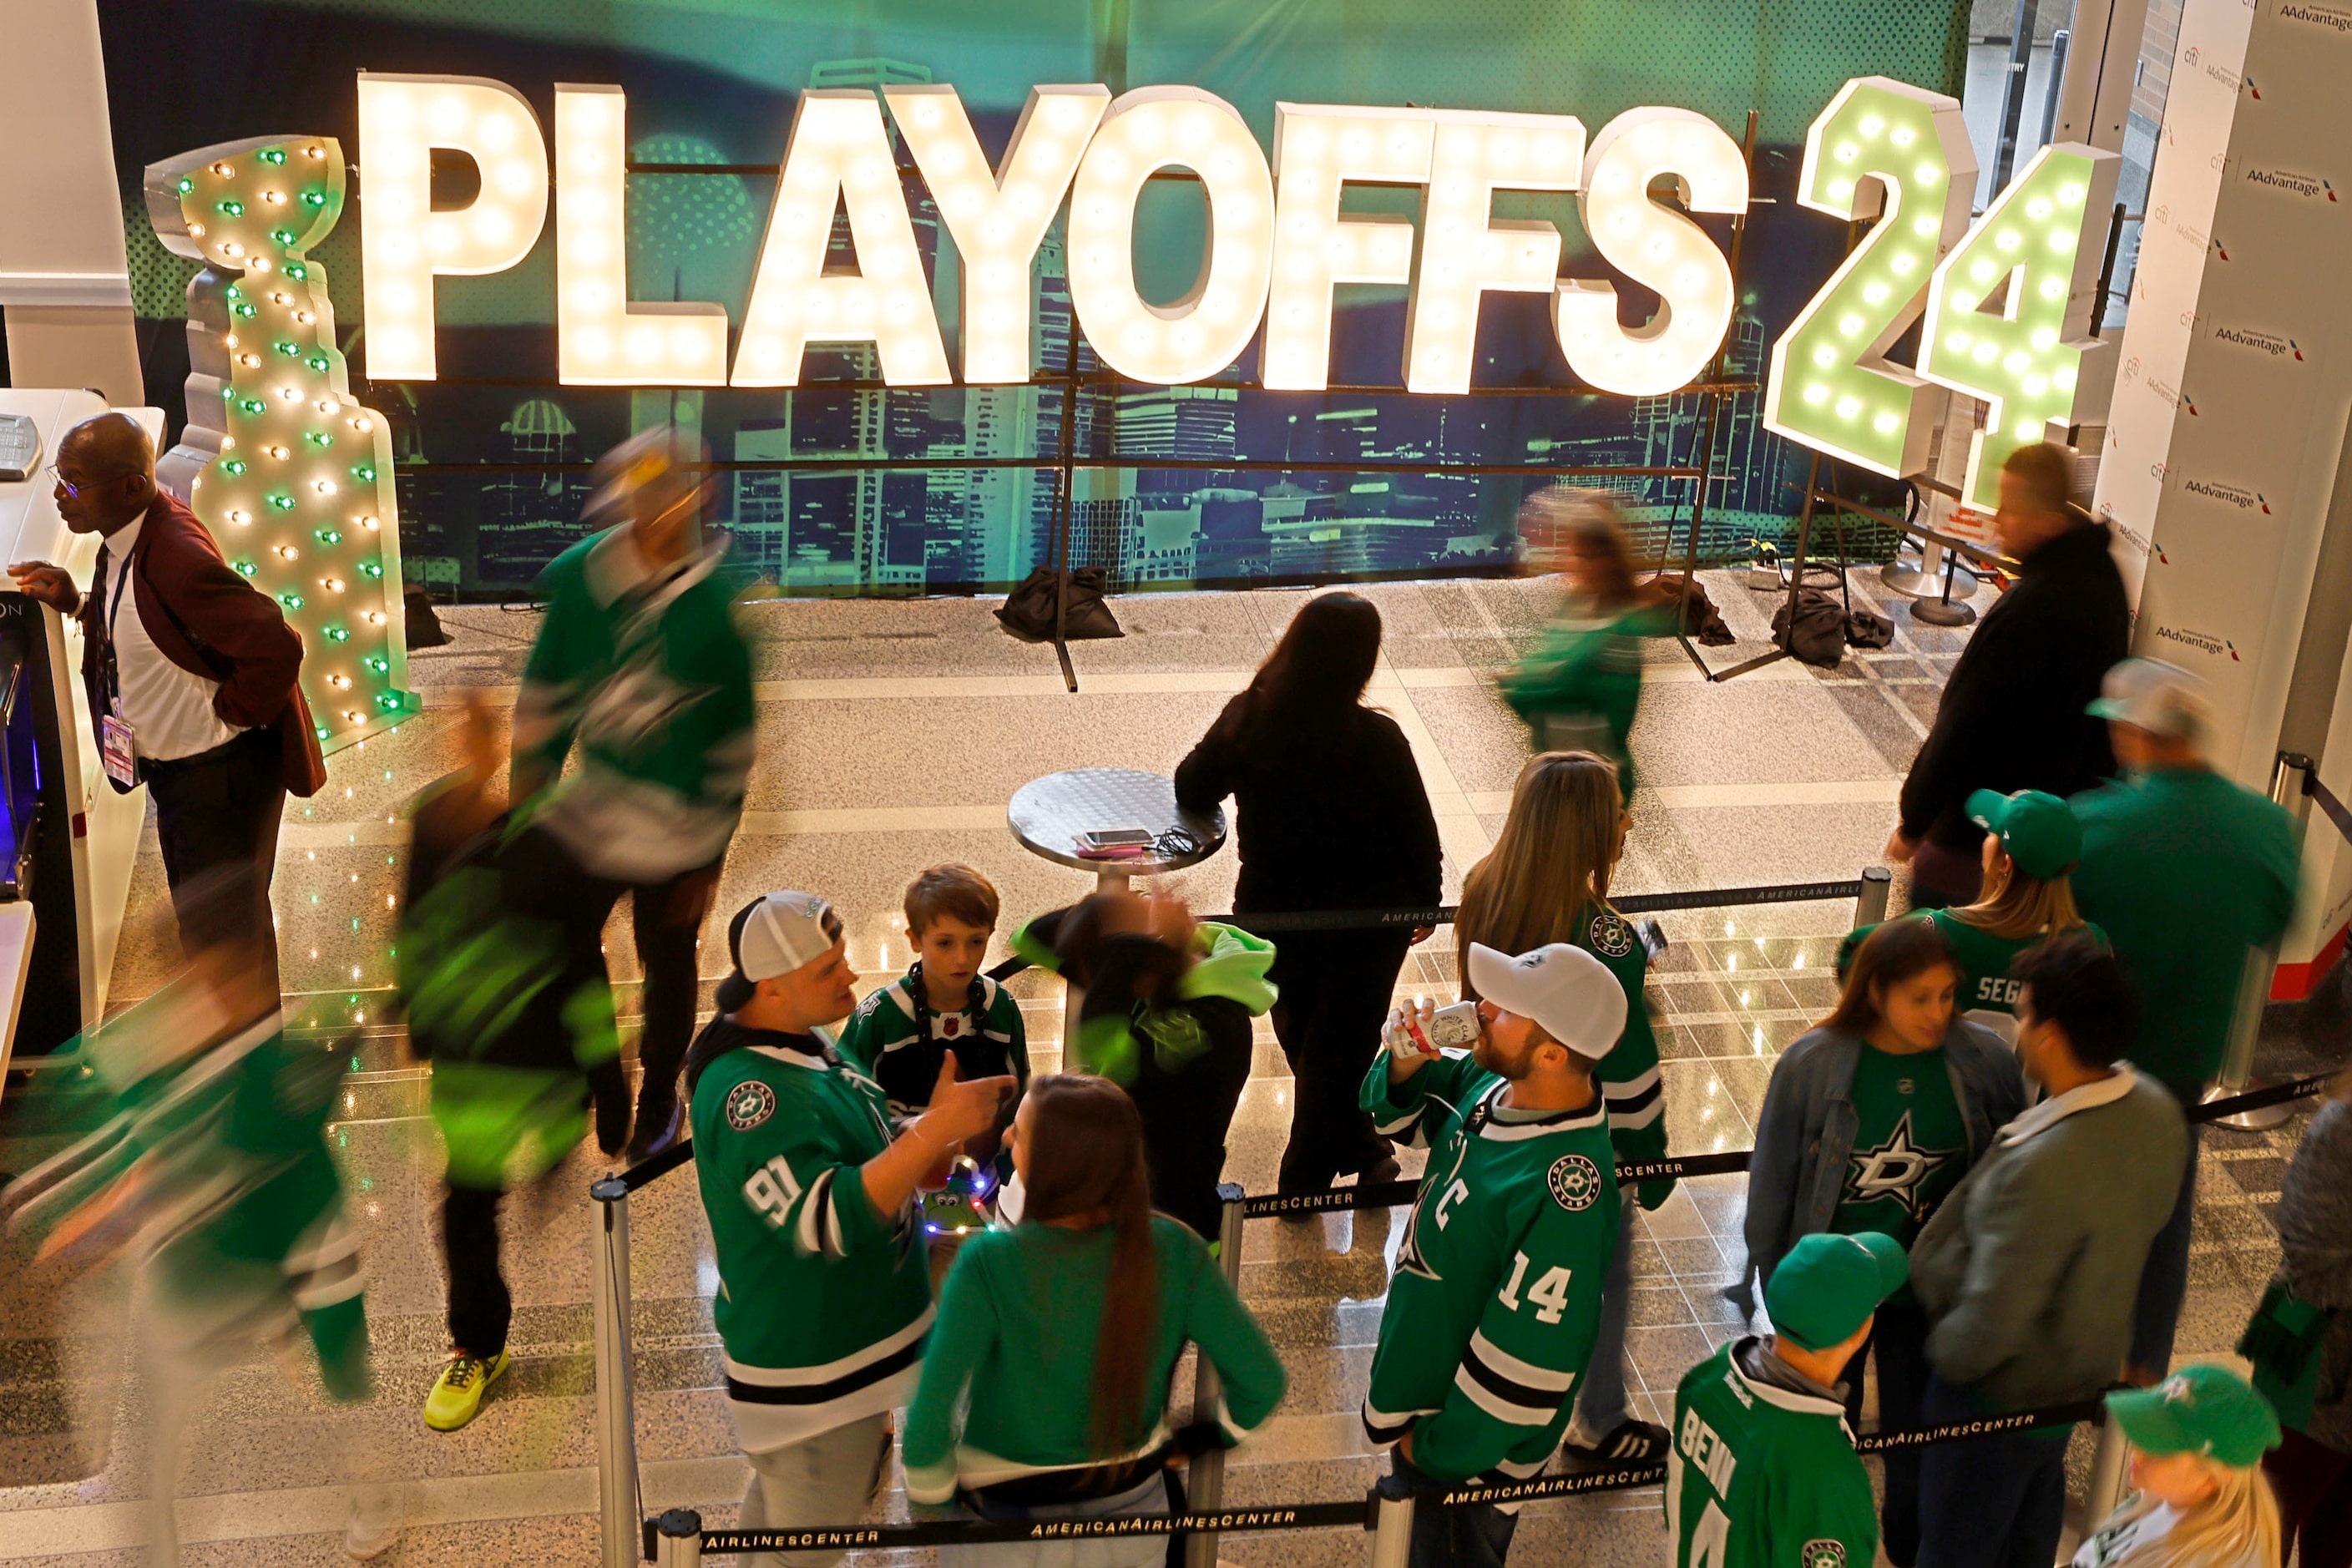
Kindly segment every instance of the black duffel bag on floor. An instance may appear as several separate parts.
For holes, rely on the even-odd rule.
[[[1054,567],[1038,566],[1017,585],[995,614],[1008,633],[1024,641],[1052,640],[1056,632],[1056,603],[1061,578]],[[1124,635],[1106,601],[1107,575],[1100,566],[1074,568],[1068,574],[1068,599],[1061,627],[1066,641],[1118,638]]]

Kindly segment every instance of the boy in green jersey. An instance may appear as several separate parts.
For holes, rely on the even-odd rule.
[[[744,1529],[853,1524],[866,1512],[887,1450],[889,1412],[910,1398],[933,1313],[926,1255],[916,1221],[918,1188],[937,1184],[966,1139],[992,1127],[1014,1082],[1009,1076],[959,1082],[952,1056],[943,1062],[926,1110],[894,1135],[880,1087],[844,1063],[822,1027],[846,1016],[856,1003],[841,921],[824,900],[789,890],[762,896],[736,914],[728,935],[736,969],[719,987],[717,1017],[698,1036],[686,1062],[698,1182],[721,1278],[713,1313],[723,1342],[730,1410],[752,1470],[739,1521]],[[793,1553],[795,1563],[830,1563],[841,1553]]]
[[[1369,1072],[1360,1099],[1383,1135],[1406,1135],[1433,1151],[1391,1279],[1362,1415],[1367,1432],[1380,1447],[1394,1446],[1394,1471],[1422,1489],[1522,1479],[1539,1471],[1559,1442],[1593,1343],[1622,1204],[1597,1068],[1625,1027],[1626,994],[1601,961],[1572,944],[1553,943],[1515,958],[1474,942],[1465,963],[1481,1000],[1481,1034],[1472,1053],[1424,1054],[1403,1028],[1390,1029],[1391,1050]],[[1514,1509],[1481,1505],[1416,1510],[1411,1553],[1413,1568],[1500,1568],[1517,1523]]]
[[[1869,1335],[1877,1306],[1906,1282],[1905,1248],[1890,1236],[1864,1231],[1852,1236],[1817,1233],[1802,1237],[1780,1263],[1766,1289],[1775,1335],[1728,1342],[1683,1377],[1677,1390],[1664,1500],[1675,1568],[1867,1568],[1877,1548],[1877,1525],[1871,1484],[1853,1445],[1838,1381]]]

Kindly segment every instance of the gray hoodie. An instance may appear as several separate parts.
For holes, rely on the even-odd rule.
[[[2160,1086],[2120,1063],[2116,1073],[2042,1101],[2011,1121],[1929,1222],[1911,1248],[1911,1281],[1931,1325],[1927,1349],[1931,1366],[1946,1382],[1969,1387],[1995,1413],[2091,1398],[2120,1374],[2128,1348],[2133,1310],[2150,1244],[2175,1205],[2187,1156],[2187,1129],[2179,1103]]]

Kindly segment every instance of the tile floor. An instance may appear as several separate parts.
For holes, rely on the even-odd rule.
[[[377,1395],[345,1410],[259,1356],[221,1379],[182,1476],[179,1528],[188,1563],[336,1563],[349,1475],[401,1480],[410,1526],[386,1563],[589,1563],[596,1555],[585,1184],[603,1166],[590,1150],[508,1207],[509,1270],[517,1298],[514,1370],[469,1429],[436,1436],[416,1416],[444,1345],[434,1220],[440,1152],[424,1112],[426,1075],[379,1018],[404,855],[399,804],[450,765],[457,688],[507,704],[537,617],[480,607],[446,613],[454,641],[414,658],[426,710],[397,731],[333,759],[328,790],[289,811],[276,889],[290,1005],[301,1027],[348,1035],[354,1066],[334,1135],[366,1235]],[[1088,763],[1170,770],[1276,638],[1303,594],[1268,591],[1118,600],[1126,638],[1076,647],[1082,692],[1064,693],[1050,650],[1013,643],[973,600],[768,604],[748,611],[760,679],[761,762],[717,903],[724,910],[777,885],[818,889],[846,912],[866,984],[882,984],[907,961],[887,921],[911,872],[940,858],[969,859],[996,879],[1010,921],[1076,896],[1085,879],[1023,853],[1003,827],[1003,801],[1029,776]],[[1853,877],[1883,845],[1898,784],[1966,633],[1919,626],[1897,612],[1895,645],[1821,672],[1787,660],[1721,685],[1706,683],[1671,640],[1647,645],[1651,680],[1634,742],[1646,780],[1618,888],[1625,893]],[[147,1491],[138,1379],[124,1367],[129,1304],[109,1279],[58,1280],[9,1258],[0,1320],[0,1563],[54,1559],[91,1566],[141,1561]],[[1773,1056],[1831,1004],[1827,963],[1851,908],[1822,902],[1668,914],[1673,947],[1652,977],[1675,1149],[1747,1148]],[[1226,1496],[1234,1504],[1353,1496],[1379,1468],[1355,1421],[1399,1226],[1385,1211],[1249,1227],[1242,1286],[1292,1368],[1294,1391],[1270,1432],[1233,1464]],[[1536,581],[1377,586],[1388,646],[1373,696],[1407,731],[1442,823],[1449,897],[1499,824],[1526,739],[1487,683],[1541,622],[1550,590]],[[730,1522],[740,1483],[708,1309],[715,1277],[690,1183],[671,1177],[634,1203],[638,1427],[646,1507],[697,1506],[713,1528]],[[1741,1177],[1694,1179],[1640,1226],[1630,1348],[1637,1397],[1655,1409],[1686,1366],[1743,1327],[1720,1289],[1743,1268]],[[2226,1354],[2276,1258],[2267,1218],[2302,1117],[2268,1134],[2209,1133],[2182,1355]],[[1521,1524],[1517,1560],[1655,1564],[1666,1548],[1654,1490],[1533,1506]],[[1267,1034],[1233,1134],[1229,1178],[1270,1187],[1288,1118],[1289,1080]],[[151,832],[113,983],[117,1003],[152,991],[174,961]],[[1228,1539],[1222,1555],[1246,1565],[1360,1563],[1364,1539],[1338,1531]],[[2313,1012],[2272,1018],[2264,1066],[2290,1073],[2342,1047],[2341,1015]],[[1718,574],[1708,584],[1742,645],[1706,652],[1716,669],[1762,650],[1771,600]],[[1059,992],[1036,974],[1016,980],[1041,1068],[1058,1058]],[[41,1152],[15,1084],[0,1111],[0,1168],[21,1169]],[[1401,991],[1450,994],[1454,955],[1444,932],[1411,960]],[[1197,909],[1224,908],[1234,868],[1222,855],[1180,879]],[[912,738],[917,765],[875,770],[876,735]],[[626,1013],[636,970],[624,925],[611,943]]]

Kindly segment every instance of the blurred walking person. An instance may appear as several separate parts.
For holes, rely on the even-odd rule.
[[[183,975],[89,1037],[84,1054],[107,1110],[98,1129],[11,1184],[1,1205],[17,1234],[38,1237],[39,1258],[82,1264],[121,1256],[132,1261],[143,1286],[142,1369],[150,1428],[151,1561],[162,1565],[178,1562],[175,1503],[192,1426],[216,1376],[264,1344],[287,1359],[314,1360],[331,1402],[364,1402],[372,1391],[363,1269],[324,1131],[339,1095],[348,1042],[290,1042],[265,958],[241,912],[254,897],[247,868],[226,866],[183,883],[175,912],[200,939]],[[392,1545],[400,1527],[400,1492],[382,1473],[382,1457],[337,1422],[321,1434],[324,1484],[357,1481],[343,1544],[349,1556],[371,1558]]]
[[[2091,787],[2114,772],[2116,763],[2103,727],[2084,714],[2106,671],[2127,654],[2130,616],[2120,575],[2110,553],[2111,531],[2069,500],[2073,460],[2063,448],[2042,442],[2016,448],[2002,468],[1994,528],[2001,551],[2021,563],[2019,578],[1982,616],[1949,676],[1932,728],[1915,758],[1902,790],[1898,823],[1885,850],[1888,858],[1912,866],[1911,902],[1917,908],[1971,903],[1979,895],[1981,829],[1967,816],[1967,801],[1975,791],[2041,790],[2063,797]]]
[[[627,894],[645,983],[637,1057],[642,1074],[627,1159],[635,1163],[671,1145],[684,1124],[677,1084],[698,1004],[697,942],[740,812],[755,744],[751,658],[719,570],[727,544],[705,541],[700,521],[709,496],[702,443],[689,433],[660,427],[634,437],[600,460],[588,517],[611,524],[557,557],[539,582],[548,609],[523,674],[515,716],[510,795],[519,830],[506,851],[521,915],[562,922],[576,977],[604,974],[604,929],[613,909]],[[576,742],[580,765],[568,778],[560,777]]]
[[[2276,1407],[2284,1440],[2262,1460],[2279,1504],[2284,1534],[2281,1553],[2299,1548],[2304,1568],[2352,1568],[2352,1070],[2346,1071],[2312,1119],[2290,1163],[2274,1217],[2282,1253],[2280,1267],[2237,1349],[2252,1363],[2254,1386]]]
[[[1532,495],[1521,508],[1519,524],[1528,562],[1559,572],[1564,593],[1530,652],[1497,682],[1501,696],[1529,727],[1535,752],[1588,751],[1614,763],[1628,805],[1635,784],[1629,742],[1643,683],[1640,637],[1663,634],[1671,625],[1671,615],[1642,602],[1637,594],[1620,509],[1608,493],[1557,484]]]
[[[967,1515],[988,1521],[1054,1523],[1183,1510],[1185,1499],[1170,1467],[1181,1454],[1237,1445],[1267,1421],[1287,1381],[1271,1345],[1201,1240],[1184,1225],[1150,1210],[1141,1122],[1131,1100],[1103,1078],[1058,1074],[1035,1079],[1014,1118],[1009,1145],[1026,1198],[1020,1224],[974,1236],[958,1255],[942,1297],[907,1424],[904,1449],[908,1500],[924,1505],[961,1499]],[[1164,1538],[1143,1535],[1076,1542],[940,1547],[944,1568],[1147,1568],[1168,1555]],[[1171,1432],[1167,1411],[1171,1376],[1188,1342],[1222,1380],[1216,1416],[1205,1429]]]
[[[2084,831],[2083,856],[2073,880],[2082,912],[2103,926],[2142,1006],[2142,1018],[2131,1055],[2135,1068],[2167,1089],[2184,1110],[2198,1104],[2221,1074],[2249,954],[2279,938],[2293,913],[2299,869],[2292,820],[2283,807],[2221,775],[2203,756],[2208,721],[2200,680],[2162,660],[2135,658],[2115,668],[2089,712],[2105,721],[2126,777],[2072,802]],[[2143,1384],[2156,1382],[2169,1369],[2176,1327],[2186,1291],[2200,1135],[2193,1124],[2176,1203],[2153,1247],[2137,1293],[2128,1375]]]
[[[1175,771],[1176,800],[1185,810],[1206,813],[1234,796],[1240,868],[1234,908],[1244,914],[1434,907],[1442,898],[1442,856],[1434,818],[1411,748],[1394,720],[1362,701],[1381,653],[1381,618],[1374,605],[1353,593],[1327,593],[1306,603],[1244,692],[1232,700]],[[1291,1126],[1277,1180],[1283,1191],[1321,1190],[1346,1174],[1369,1184],[1396,1179],[1392,1149],[1357,1103],[1357,1089],[1373,1056],[1408,949],[1431,934],[1430,928],[1282,932],[1267,978],[1277,993],[1271,1017],[1295,1082]]]

